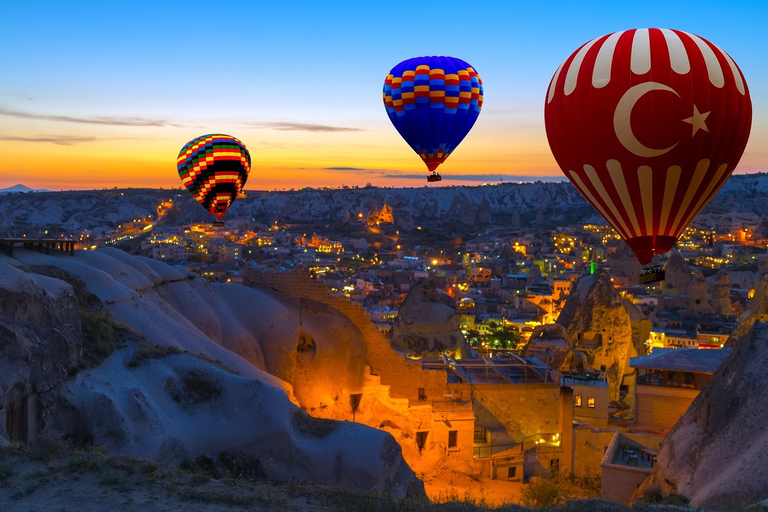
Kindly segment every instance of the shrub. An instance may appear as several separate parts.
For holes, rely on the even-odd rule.
[[[188,401],[196,404],[210,401],[220,397],[224,391],[219,385],[209,374],[202,370],[196,369],[191,369],[186,371],[182,375],[182,380],[185,396]]]
[[[292,419],[293,426],[302,433],[311,435],[320,438],[325,437],[334,431],[335,431],[338,426],[338,422],[331,420],[315,418],[311,416],[303,410],[297,409],[294,413]]]
[[[524,506],[531,507],[548,507],[558,505],[564,503],[573,497],[570,483],[561,477],[557,471],[551,471],[547,476],[539,475],[532,478],[529,483],[521,492],[521,502]]]
[[[79,312],[82,327],[83,337],[83,361],[86,366],[96,366],[114,352],[118,345],[119,341],[119,327],[113,319],[103,314],[89,311],[81,308]]]
[[[150,359],[156,359],[168,356],[169,355],[181,354],[183,351],[175,347],[168,345],[156,345],[147,345],[140,347],[126,364],[127,367],[134,368],[139,366],[144,361]]]

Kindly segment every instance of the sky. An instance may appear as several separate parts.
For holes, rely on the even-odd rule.
[[[4,1],[0,49],[0,189],[18,184],[55,190],[124,187],[179,187],[175,156],[186,142],[205,133],[226,133],[241,139],[250,150],[252,167],[246,190],[351,186],[425,186],[426,168],[392,126],[382,103],[382,81],[392,67],[408,58],[425,55],[450,55],[469,62],[483,78],[485,102],[474,128],[440,169],[444,185],[564,178],[548,147],[543,115],[546,90],[557,67],[585,41],[619,30],[648,27],[673,28],[703,36],[727,52],[741,68],[752,94],[753,118],[751,139],[735,173],[768,171],[768,61],[767,1],[549,1],[421,2],[325,1],[165,2]]]

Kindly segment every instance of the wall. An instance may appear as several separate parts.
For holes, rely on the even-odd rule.
[[[613,501],[629,505],[632,496],[642,482],[651,472],[650,470],[619,465],[609,464],[603,464],[602,469],[602,480],[601,495],[602,499]]]
[[[636,385],[636,418],[638,427],[671,429],[688,408],[699,391],[685,388],[673,388],[657,386]]]
[[[441,448],[448,458],[470,462],[473,460],[474,427],[474,415],[471,411],[463,414],[450,414],[442,415],[435,413],[433,417],[432,428],[427,443],[432,443],[431,448]],[[457,431],[457,443],[456,448],[448,448],[449,442],[449,431]]]
[[[308,274],[298,271],[292,274],[273,272],[257,272],[251,269],[245,269],[243,283],[248,286],[258,286],[273,289],[293,299],[317,301],[337,310],[348,318],[361,333],[365,342],[367,357],[372,373],[381,377],[381,383],[390,386],[391,397],[408,399],[413,402],[418,402],[418,388],[424,388],[428,398],[433,399],[443,396],[447,388],[447,375],[445,371],[436,371],[422,370],[420,361],[410,362],[393,350],[389,343],[378,330],[362,307],[351,302],[345,297],[335,295],[329,292],[323,281],[311,279]]]
[[[608,447],[616,431],[615,429],[599,429],[588,426],[574,426],[573,431],[573,472],[577,477],[596,476],[601,474],[601,463]]]
[[[580,408],[573,404],[573,415],[597,428],[606,428],[608,424],[608,386],[603,387],[586,385],[579,385],[570,379],[566,385],[573,389],[573,396],[581,396],[581,404]],[[588,407],[588,397],[595,397],[595,408]]]
[[[480,401],[506,428],[508,433],[515,438],[515,442],[521,442],[525,436],[536,434],[561,432],[560,425],[560,387],[555,384],[510,384],[498,385],[476,384],[472,386],[474,393],[474,398]],[[450,384],[451,390],[457,392],[461,392],[464,398],[471,396],[470,386],[466,384]]]

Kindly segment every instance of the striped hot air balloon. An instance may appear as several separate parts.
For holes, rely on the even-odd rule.
[[[403,138],[422,159],[432,175],[428,181],[439,181],[439,177],[434,172],[447,158],[470,131],[480,112],[483,102],[483,90],[482,81],[472,66],[462,60],[451,57],[419,57],[406,60],[394,67],[386,77],[383,92],[383,101],[390,120]]]
[[[250,155],[244,144],[235,137],[222,134],[209,134],[195,138],[183,146],[177,158],[177,170],[183,184],[196,200],[220,221],[236,197],[242,190],[247,180],[251,165]]]
[[[751,126],[751,100],[745,79],[732,58],[717,46],[696,35],[676,30],[651,28],[626,30],[596,38],[583,45],[561,64],[551,81],[545,101],[545,124],[550,147],[561,169],[581,193],[625,240],[643,265],[650,263],[654,255],[667,252],[688,225],[720,188],[734,170],[746,146]]]

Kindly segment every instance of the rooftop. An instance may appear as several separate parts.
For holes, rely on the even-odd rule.
[[[651,355],[630,358],[629,367],[640,368],[670,370],[713,374],[731,352],[731,348],[713,349],[676,349],[656,348]]]

